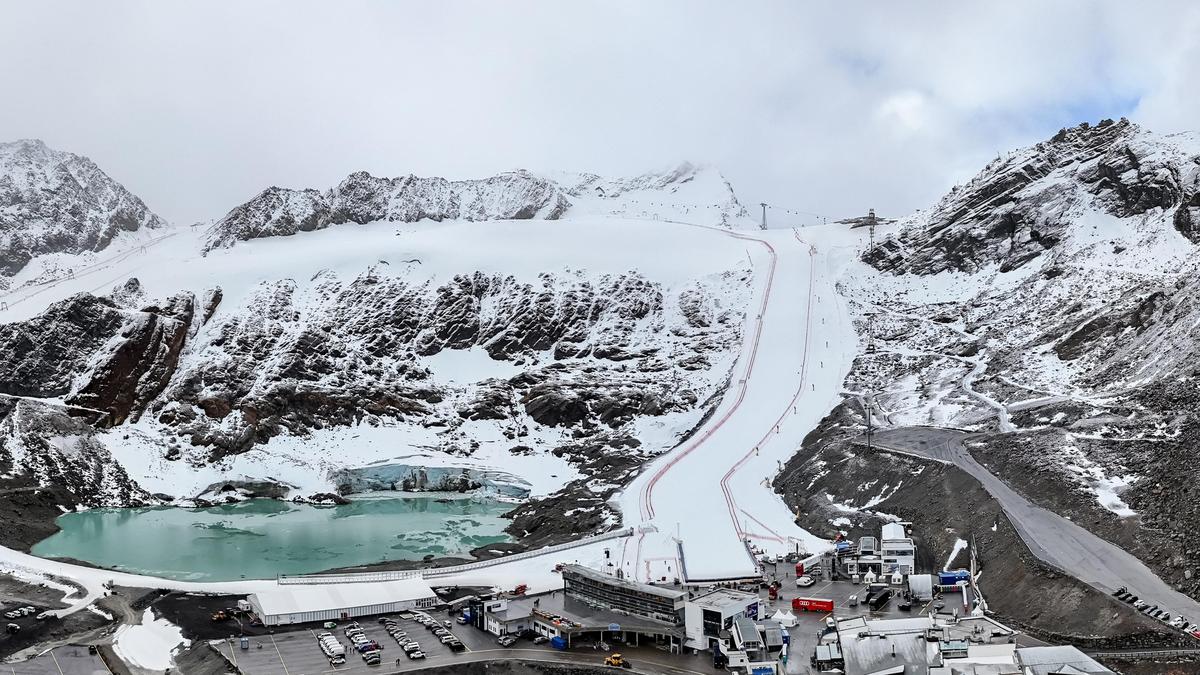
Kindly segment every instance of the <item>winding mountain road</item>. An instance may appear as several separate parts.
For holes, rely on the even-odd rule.
[[[1015,528],[1032,553],[1041,560],[1106,593],[1125,587],[1145,601],[1164,609],[1174,616],[1183,616],[1193,620],[1200,619],[1200,603],[1173,589],[1134,556],[1064,517],[1038,506],[1019,494],[977,461],[963,445],[969,434],[953,430],[923,427],[910,427],[876,432],[873,443],[878,447],[955,465],[977,479],[1000,504]]]

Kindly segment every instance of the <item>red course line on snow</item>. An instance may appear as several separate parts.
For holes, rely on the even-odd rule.
[[[642,489],[640,500],[643,520],[654,518],[653,490],[659,480],[680,461],[705,442],[730,419],[744,401],[757,356],[763,325],[773,286],[778,257],[774,248],[768,241],[740,233],[732,232],[715,227],[677,221],[668,221],[695,227],[713,230],[735,238],[758,243],[766,248],[770,256],[767,281],[760,306],[755,332],[746,369],[739,387],[738,394],[732,406],[712,425],[702,434],[688,443],[686,447],[659,468]],[[805,320],[805,338],[800,379],[792,398],[777,420],[755,446],[761,446],[786,418],[788,411],[796,405],[807,379],[807,367],[811,328],[811,309],[815,268],[811,261],[816,249],[810,248],[809,284]],[[729,479],[742,468],[754,452],[753,447],[724,475],[720,482],[730,517],[739,538],[744,541],[746,536],[737,516],[738,507],[728,484]],[[743,511],[749,518],[775,535],[772,539],[782,542],[783,538],[749,513]],[[635,563],[641,560],[641,551],[645,533],[639,533]],[[803,244],[807,244],[794,229],[793,234],[797,241]]]
[[[641,498],[643,518],[653,518],[655,514],[652,499],[653,488],[663,475],[707,440],[726,423],[739,408],[747,393],[748,385],[756,359],[762,331],[762,318],[765,313],[773,285],[777,258],[777,254],[769,242],[742,234],[718,230],[733,237],[762,244],[768,251],[770,255],[767,283],[761,304],[753,341],[746,370],[739,386],[738,395],[732,406],[712,425],[702,434],[691,442],[674,457],[659,468],[643,488]],[[706,226],[683,223],[707,229],[719,229]],[[728,504],[737,527],[732,504]]]
[[[787,417],[789,410],[793,409],[797,403],[807,379],[807,370],[811,328],[811,310],[815,269],[811,259],[816,250],[810,248],[810,268],[805,320],[805,337],[800,377],[797,388],[787,406],[776,421],[750,451],[745,454],[725,475],[721,481],[721,487],[730,506],[730,511],[736,530],[744,541],[745,533],[740,527],[736,514],[736,501],[728,485],[728,480],[746,464],[758,447],[766,443],[771,436]],[[749,513],[744,511],[749,518],[773,533],[774,537],[755,536],[759,538],[772,539],[783,543],[783,538]],[[794,237],[801,243],[807,243],[799,237],[798,232],[793,230]]]

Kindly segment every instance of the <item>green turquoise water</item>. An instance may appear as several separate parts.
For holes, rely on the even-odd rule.
[[[44,557],[69,557],[117,570],[181,580],[217,581],[274,577],[279,574],[301,574],[389,560],[418,560],[427,556],[462,555],[481,545],[511,540],[502,530],[509,522],[500,517],[513,507],[505,503],[475,499],[452,499],[424,496],[364,498],[342,506],[317,506],[262,499],[201,509],[166,507],[91,510],[61,515],[56,521],[61,531],[33,546],[32,553]]]

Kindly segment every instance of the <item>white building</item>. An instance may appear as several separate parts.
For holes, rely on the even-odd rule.
[[[684,607],[685,646],[697,650],[710,650],[713,646],[721,643],[722,638],[721,633],[731,631],[735,620],[741,616],[755,621],[766,617],[762,612],[761,601],[759,595],[728,589],[717,589],[687,601]]]
[[[428,608],[437,604],[438,599],[428,584],[420,576],[406,579],[374,583],[366,582],[315,584],[278,584],[270,590],[252,594],[249,601],[253,610],[267,626],[334,620],[344,620],[356,617],[395,612],[416,608]]]
[[[882,573],[886,575],[897,573],[907,575],[913,572],[915,568],[915,547],[913,541],[908,535],[903,524],[899,523],[887,523],[882,526],[880,553],[882,561]]]
[[[508,599],[502,598],[483,602],[484,616],[484,629],[493,635],[518,634],[526,630],[535,630],[535,622],[530,606],[524,603],[517,602],[510,608]]]

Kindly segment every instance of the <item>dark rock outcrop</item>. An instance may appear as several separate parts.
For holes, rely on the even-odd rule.
[[[1154,209],[1175,210],[1175,228],[1194,238],[1193,197],[1188,194],[1200,181],[1200,157],[1187,155],[1124,119],[1064,129],[1047,142],[996,159],[964,186],[957,186],[938,205],[864,255],[865,261],[884,271],[932,274],[947,270],[973,272],[995,263],[1001,272],[1019,268],[1057,246],[1071,230],[1079,204],[1091,200],[1102,210],[1121,219],[1146,213]]]
[[[104,250],[119,233],[160,227],[166,224],[138,198],[106,174],[88,158],[51,149],[39,140],[23,140],[9,143],[0,143],[0,277],[15,275],[35,256],[52,253],[77,253]]]

